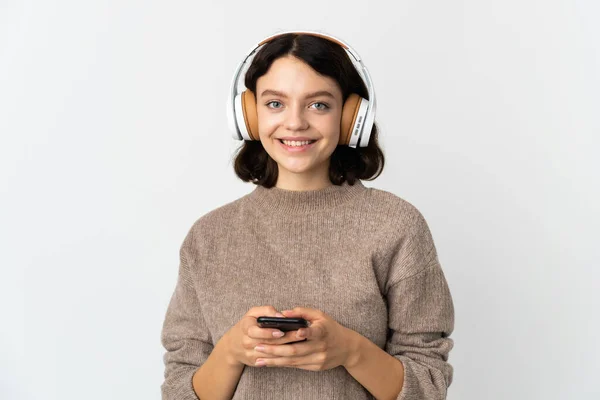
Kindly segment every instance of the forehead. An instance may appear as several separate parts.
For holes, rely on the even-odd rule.
[[[337,97],[341,97],[341,91],[336,81],[332,77],[321,75],[310,66],[301,60],[290,56],[279,58],[272,63],[267,73],[257,79],[257,94],[259,97],[263,90],[273,90],[286,93],[293,96],[306,94],[321,90],[327,90]]]

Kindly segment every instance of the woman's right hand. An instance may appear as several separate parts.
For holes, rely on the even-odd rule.
[[[239,322],[227,331],[227,348],[230,359],[237,365],[242,365],[255,366],[257,358],[272,358],[278,356],[269,356],[264,353],[257,352],[254,348],[260,343],[273,345],[274,344],[284,344],[298,341],[295,335],[297,330],[283,332],[275,328],[260,328],[257,323],[257,318],[261,316],[284,317],[272,306],[260,306],[251,308],[240,320]],[[276,331],[285,334],[279,337],[273,335]]]

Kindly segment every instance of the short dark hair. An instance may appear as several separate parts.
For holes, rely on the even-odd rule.
[[[320,74],[333,78],[341,88],[343,104],[350,94],[355,93],[369,101],[368,90],[345,50],[339,45],[327,39],[307,34],[289,33],[280,36],[265,44],[255,56],[245,75],[245,87],[256,94],[256,86],[258,78],[267,73],[271,65],[276,59],[290,55],[302,60]],[[378,129],[375,122],[372,128],[368,146],[352,148],[346,145],[338,145],[331,156],[329,178],[334,185],[341,185],[345,180],[352,186],[357,179],[366,180],[373,180],[381,174],[385,164],[385,157],[378,143]],[[260,141],[246,141],[237,149],[234,165],[235,174],[242,180],[246,182],[250,181],[268,188],[275,186],[278,176],[278,165],[268,154]]]

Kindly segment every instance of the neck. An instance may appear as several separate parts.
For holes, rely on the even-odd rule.
[[[316,171],[312,171],[309,173],[295,173],[288,171],[283,168],[279,167],[278,172],[278,177],[275,186],[280,189],[292,191],[310,191],[323,189],[332,185],[332,183],[329,178],[329,163],[326,163]]]
[[[318,190],[323,189],[332,185],[332,183],[328,178],[326,182],[324,181],[316,181],[294,180],[291,181],[287,180],[282,182],[279,178],[275,186],[280,189],[292,191],[307,191]]]

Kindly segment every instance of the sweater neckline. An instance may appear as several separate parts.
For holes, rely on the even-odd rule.
[[[360,180],[357,179],[352,186],[346,180],[340,185],[333,184],[321,189],[296,191],[274,187],[268,188],[258,185],[253,191],[248,194],[248,200],[252,207],[268,212],[287,213],[305,213],[330,209],[336,207],[357,197],[367,189]]]

